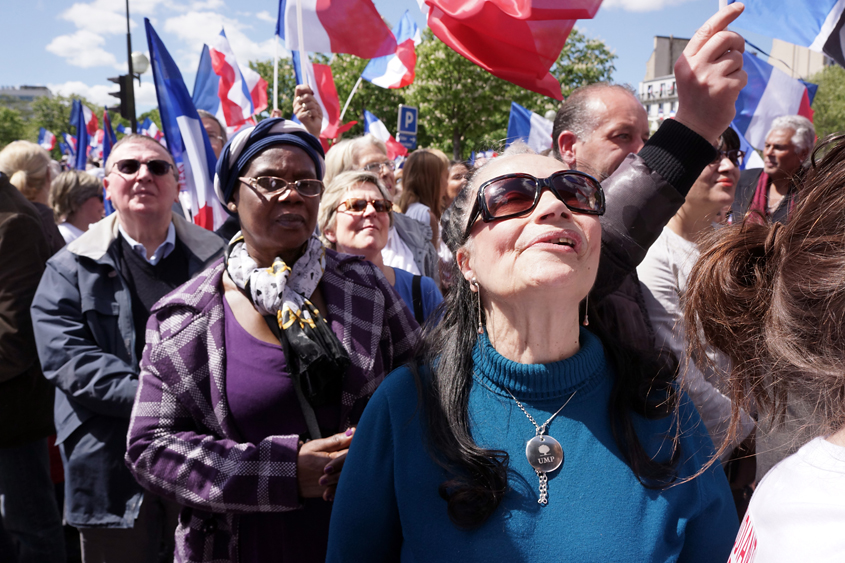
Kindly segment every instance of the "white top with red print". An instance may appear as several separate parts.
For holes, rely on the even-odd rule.
[[[832,562],[845,562],[845,449],[820,437],[813,440],[775,466],[760,483],[752,498],[732,551],[729,563]]]

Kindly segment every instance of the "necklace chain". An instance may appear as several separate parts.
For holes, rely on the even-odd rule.
[[[569,403],[578,391],[577,389],[573,392],[567,400],[549,419],[544,422],[542,426],[537,424],[536,420],[532,416],[524,407],[522,403],[517,399],[509,389],[503,387],[513,399],[517,405],[527,417],[535,427],[537,436],[543,435],[546,431],[549,425],[553,420]]]

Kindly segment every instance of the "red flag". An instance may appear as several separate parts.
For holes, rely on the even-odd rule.
[[[557,59],[576,20],[593,18],[602,0],[424,0],[429,7],[428,24],[436,36],[459,54],[498,77],[528,89],[556,99],[562,100],[560,83],[548,72]]]
[[[313,69],[319,95],[318,101],[322,101],[323,110],[327,119],[328,123],[322,130],[320,135],[321,139],[334,139],[344,132],[348,130],[358,122],[354,121],[344,124],[340,124],[340,118],[341,108],[333,77],[330,66],[321,64],[313,64]]]

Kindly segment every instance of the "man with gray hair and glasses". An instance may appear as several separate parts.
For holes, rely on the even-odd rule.
[[[774,120],[766,138],[763,154],[764,167],[743,171],[738,183],[732,213],[734,222],[741,221],[747,213],[756,213],[770,221],[785,222],[795,202],[795,197],[800,189],[804,171],[804,163],[809,156],[814,145],[816,136],[813,124],[807,118],[797,115],[780,116]]]

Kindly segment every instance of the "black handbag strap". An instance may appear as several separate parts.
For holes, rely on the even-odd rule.
[[[424,318],[421,284],[422,276],[420,275],[414,275],[412,282],[412,296],[415,320],[416,319],[419,325],[422,325],[425,319]]]

